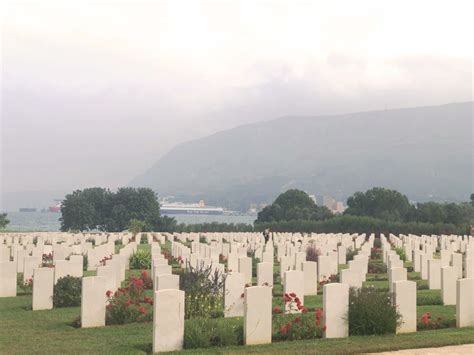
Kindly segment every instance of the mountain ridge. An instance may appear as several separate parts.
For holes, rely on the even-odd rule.
[[[147,171],[133,180],[129,185],[151,187],[162,196],[173,195],[184,200],[204,198],[207,202],[221,204],[227,207],[242,209],[250,203],[267,203],[286,187],[298,187],[319,195],[329,194],[344,198],[356,191],[378,185],[399,189],[415,200],[461,200],[472,191],[472,101],[441,105],[316,116],[296,116],[288,115],[271,120],[248,124],[217,132],[211,135],[177,145]],[[404,174],[413,171],[410,181],[406,181]],[[394,179],[392,174],[400,174],[401,179]],[[351,176],[350,182],[343,178]],[[453,173],[446,174],[446,168]]]

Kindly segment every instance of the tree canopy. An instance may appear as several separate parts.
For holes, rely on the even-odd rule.
[[[470,225],[474,224],[474,215],[473,194],[470,202],[458,203],[443,203],[431,202],[411,204],[406,196],[397,191],[384,188],[377,187],[364,192],[355,192],[347,201],[348,207],[342,217],[333,215],[326,207],[318,207],[305,192],[298,190],[289,190],[279,196],[272,205],[265,207],[258,215],[255,225],[256,229],[269,228],[274,230],[285,231],[362,231],[405,232],[410,230],[433,233],[450,233],[464,231],[468,231]]]
[[[265,222],[272,222],[296,220],[320,220],[330,218],[333,214],[325,207],[317,206],[313,200],[303,191],[295,189],[292,189],[280,194],[274,202],[270,206],[266,206],[258,215],[256,223]]]
[[[8,225],[10,221],[7,218],[7,214],[5,213],[1,214],[0,215],[0,229],[4,228]]]
[[[348,198],[347,203],[348,208],[346,209],[345,214],[359,216],[368,216],[388,220],[405,220],[410,212],[411,208],[408,198],[404,195],[397,191],[379,187],[375,187],[365,192],[357,192],[352,196]]]
[[[150,188],[119,188],[116,193],[106,189],[97,187],[74,191],[72,194],[67,194],[61,208],[61,230],[65,231],[72,230],[82,230],[122,231],[128,228],[131,220],[137,220],[143,222],[143,231],[160,230],[167,230],[172,225],[176,224],[175,219],[165,218],[160,216],[160,206],[155,193]]]

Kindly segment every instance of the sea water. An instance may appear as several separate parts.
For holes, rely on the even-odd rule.
[[[10,223],[7,227],[8,230],[15,231],[58,231],[60,228],[60,221],[61,213],[41,212],[9,212],[7,217],[10,221]],[[243,215],[172,215],[179,223],[191,224],[204,223],[210,223],[214,222],[223,223],[232,223],[237,224],[239,223],[252,224],[256,218],[256,216]]]

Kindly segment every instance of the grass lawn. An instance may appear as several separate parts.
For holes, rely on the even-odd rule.
[[[31,296],[19,289],[17,298],[0,298],[0,354],[39,353],[126,353],[135,354],[150,353],[152,348],[152,324],[137,323],[119,326],[111,326],[89,329],[75,329],[71,324],[80,314],[80,307],[64,308],[42,311],[31,311]],[[265,353],[269,354],[280,353],[352,353],[388,351],[402,349],[443,346],[474,343],[474,328],[447,328],[394,336],[355,336],[343,339],[330,339],[278,342],[269,345],[198,349],[185,351],[192,353]],[[424,312],[430,312],[435,320],[439,317],[449,321],[455,321],[456,306],[439,306],[440,290],[418,289],[417,294],[418,299],[417,314],[418,320]],[[372,275],[368,274],[366,285],[373,285],[380,289],[388,288],[386,274]],[[322,307],[322,295],[304,297],[304,305],[312,310]],[[273,305],[283,307],[282,290],[278,275],[275,279]],[[127,275],[138,275],[140,270],[127,271]],[[236,319],[221,319],[222,322],[236,322]],[[84,273],[85,277],[95,275],[94,271]],[[411,273],[413,278],[418,278],[418,273]],[[418,287],[424,286],[425,282],[418,282]],[[148,248],[140,244],[139,248]],[[277,275],[279,270],[274,270]]]
[[[112,326],[90,329],[75,329],[70,324],[80,313],[80,308],[76,307],[33,312],[28,309],[31,304],[31,295],[25,295],[14,298],[6,298],[0,299],[0,353],[16,354],[25,353],[145,353],[151,352],[152,334],[152,324],[132,324],[121,326]],[[348,353],[386,351],[400,349],[474,343],[474,328],[468,328],[460,329],[451,328],[396,336],[351,337],[344,339],[299,341],[274,343],[270,345],[246,347],[215,348],[191,350],[186,352],[199,353],[207,352],[224,353],[244,352],[273,353],[292,353],[296,351],[306,353]],[[423,306],[418,309],[419,314],[429,310],[435,315],[454,316],[455,310],[454,306]],[[304,300],[308,304],[317,304],[319,296],[312,296]]]

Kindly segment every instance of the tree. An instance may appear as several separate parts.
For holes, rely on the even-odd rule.
[[[135,236],[142,231],[145,225],[145,222],[137,219],[131,219],[129,223],[128,230]]]
[[[142,220],[145,224],[142,230],[147,231],[155,230],[160,224],[160,206],[155,193],[150,188],[134,188],[128,187],[126,188],[120,188],[116,193],[111,196],[111,215],[107,225],[106,226],[106,230],[111,231],[122,231],[126,229],[130,220],[135,219]]]
[[[397,191],[378,187],[376,187],[364,192],[357,192],[352,196],[348,198],[347,203],[348,207],[344,213],[348,215],[367,216],[388,220],[405,220],[409,215],[412,210],[412,208],[407,197]]]
[[[293,189],[285,192],[279,195],[272,205],[266,207],[258,214],[257,223],[264,222],[300,220],[320,220],[330,218],[333,214],[325,207],[318,207],[315,203],[304,191]]]
[[[0,215],[0,229],[5,228],[10,222],[7,218],[7,214],[5,213],[1,214]]]
[[[472,207],[473,205],[474,207],[474,193],[471,193],[470,198]]]
[[[62,203],[61,208],[61,213],[62,215],[60,219],[61,223],[61,231],[80,230],[78,231],[97,229],[97,224],[96,211],[92,202],[88,200],[86,195],[81,190],[77,190],[70,194],[66,195],[65,199]]]
[[[68,194],[62,204],[61,211],[62,215],[61,220],[61,230],[65,231],[72,230],[97,230],[115,232],[123,231],[129,227],[130,221],[135,219],[144,223],[142,230],[147,231],[158,230],[163,226],[169,229],[173,222],[169,219],[160,218],[160,206],[156,195],[151,189],[145,188],[128,188],[121,188],[116,192],[101,188],[92,188],[74,191],[72,194]]]

